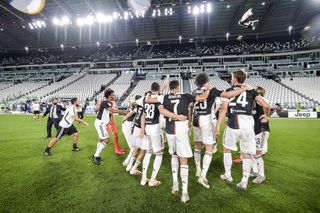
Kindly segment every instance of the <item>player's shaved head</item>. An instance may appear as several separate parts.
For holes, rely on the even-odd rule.
[[[238,83],[243,84],[245,81],[247,76],[246,72],[242,70],[237,70],[239,71],[234,71],[232,74],[234,79],[237,80]]]
[[[171,90],[175,89],[179,87],[179,81],[175,80],[173,80],[169,82],[169,86],[170,90]]]
[[[209,82],[209,79],[206,73],[201,73],[197,75],[195,79],[195,83],[197,87],[201,87],[205,84]]]
[[[154,81],[151,85],[151,91],[156,92],[158,92],[160,90],[160,86],[159,83],[155,82]]]
[[[263,98],[265,94],[265,89],[263,87],[259,86],[257,86],[257,91]]]

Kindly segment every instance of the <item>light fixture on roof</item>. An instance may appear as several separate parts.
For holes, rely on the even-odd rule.
[[[56,17],[55,16],[52,20],[52,23],[55,25],[59,25],[60,22],[58,18]]]
[[[62,44],[60,45],[62,52],[64,49],[64,45]]]
[[[212,7],[211,3],[207,3],[206,7],[206,11],[207,13],[211,13],[212,11]]]
[[[70,21],[69,17],[65,16],[63,17],[62,17],[61,21],[62,25],[65,25],[63,26],[71,24],[71,19]]]
[[[178,38],[179,40],[180,45],[181,44],[182,38],[181,34]]]
[[[90,15],[89,14],[86,18],[86,24],[90,26],[94,23],[94,18]]]
[[[265,2],[262,2],[261,5],[264,6],[265,4]]]
[[[289,35],[291,35],[291,33],[293,28],[294,27],[290,26],[288,28]]]
[[[83,19],[81,18],[77,18],[77,22],[76,20],[78,26],[80,27],[84,25],[85,23]]]
[[[128,20],[129,15],[127,11],[125,11],[123,17],[124,15],[124,19],[127,20]]]
[[[200,7],[200,12],[202,15],[205,11],[205,8],[203,4],[201,4]]]
[[[139,39],[136,39],[137,40],[135,40],[137,47],[139,43]]]
[[[159,9],[157,9],[158,15],[159,18],[161,15],[161,10]]]
[[[24,25],[21,27],[24,29],[27,27]]]
[[[2,28],[0,28],[0,31],[4,31],[4,29]]]
[[[152,13],[152,17],[155,17],[156,15],[156,10],[154,9]]]
[[[188,14],[191,14],[191,6],[188,6]]]
[[[200,10],[198,6],[194,6],[192,11],[193,15],[197,16],[199,14]]]
[[[114,20],[117,20],[119,16],[120,15],[116,12],[113,12],[112,16]]]
[[[96,21],[99,23],[105,23],[106,21],[106,16],[103,14],[99,12],[96,14]]]
[[[96,43],[97,47],[100,47],[100,44],[98,40]]]
[[[309,25],[305,27],[304,26],[304,30],[305,32],[310,30],[311,28],[311,26]]]
[[[226,34],[226,39],[228,42],[229,38],[230,35],[228,31]]]
[[[27,54],[28,54],[29,49],[26,45],[25,49]]]
[[[42,20],[35,20],[29,23],[27,24],[29,24],[29,28],[32,29],[40,29],[46,27],[46,23]]]
[[[228,8],[230,8],[230,5],[225,6]]]
[[[237,40],[242,40],[243,36],[241,35],[240,34],[237,38]]]

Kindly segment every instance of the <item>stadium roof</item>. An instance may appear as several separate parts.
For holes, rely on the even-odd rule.
[[[107,43],[135,43],[137,38],[140,43],[149,41],[153,42],[171,40],[178,40],[180,35],[183,40],[208,38],[224,39],[227,32],[232,39],[242,34],[245,38],[260,36],[261,37],[283,35],[288,35],[288,27],[292,25],[292,33],[299,32],[307,26],[313,18],[320,14],[320,1],[314,0],[231,0],[200,1],[180,0],[152,0],[151,8],[147,11],[143,17],[124,20],[125,11],[130,12],[126,0],[47,0],[45,7],[39,15],[27,15],[15,9],[7,2],[2,0],[0,4],[0,48],[9,49],[24,49],[25,45],[31,48],[38,48],[59,47],[61,43],[65,46],[94,45],[98,40],[100,44]],[[77,18],[84,18],[90,15],[95,16],[98,12],[108,14],[119,13],[119,19],[106,24],[93,23],[92,27],[86,26],[79,27],[76,23]],[[255,31],[238,27],[237,22],[244,12],[252,7],[254,14],[253,19],[259,19],[259,24]],[[188,7],[200,6],[202,4],[212,4],[212,12],[195,15],[188,12]],[[54,25],[52,21],[55,16],[59,19],[66,15],[73,23],[64,27]],[[43,21],[47,24],[40,29],[30,29],[29,24],[38,20]],[[164,10],[172,8],[172,15],[164,16]],[[159,8],[161,16],[157,16]]]

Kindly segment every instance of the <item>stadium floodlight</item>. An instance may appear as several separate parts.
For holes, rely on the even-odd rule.
[[[39,26],[37,27],[42,28],[42,24],[39,20],[35,22],[36,26]]]
[[[157,10],[158,14],[158,17],[162,16],[161,15],[161,10],[159,9]]]
[[[206,11],[207,13],[211,13],[212,11],[212,7],[211,3],[207,3],[206,7]]]
[[[200,10],[198,6],[194,6],[193,10],[192,11],[193,15],[197,16],[200,12]]]
[[[21,27],[24,29],[27,27],[24,25]]]
[[[112,16],[114,20],[117,20],[119,16],[120,15],[116,12],[113,12]]]
[[[169,9],[165,8],[165,12],[164,13],[166,17],[168,14],[168,10]]]
[[[205,8],[203,4],[201,4],[200,7],[200,12],[202,15],[205,11]]]
[[[109,15],[107,15],[106,18],[106,23],[111,23],[113,20],[113,16]]]
[[[100,48],[100,44],[99,41],[96,42],[98,48],[99,46]]]
[[[230,8],[230,5],[227,5],[227,8]]]
[[[265,2],[262,2],[261,5],[264,6],[265,4]]]
[[[64,47],[64,45],[62,43],[60,46],[62,51],[63,51]]]
[[[69,18],[70,17],[65,16],[63,17],[62,17],[61,21],[62,25],[69,25],[71,22]]]
[[[105,23],[106,21],[106,16],[103,14],[99,12],[96,14],[96,19],[98,23]]]
[[[169,10],[169,14],[170,16],[173,15],[173,9],[171,7]]]
[[[56,17],[55,16],[52,20],[52,23],[55,25],[59,25],[60,23],[59,19]]]
[[[128,20],[129,15],[127,11],[125,11],[124,14],[124,19],[127,20]]]
[[[25,48],[27,54],[28,54],[28,50],[29,50],[27,46]]]
[[[188,6],[188,14],[191,14],[191,6]]]
[[[77,22],[76,20],[78,26],[80,27],[84,25],[85,23],[85,21],[81,18],[77,18]]]
[[[154,9],[152,13],[152,17],[155,17],[156,15],[156,10]]]
[[[94,23],[94,18],[90,15],[89,14],[86,18],[86,24],[90,26]]]
[[[139,39],[136,39],[137,40],[135,40],[137,47],[139,43]]]
[[[182,38],[181,34],[178,38],[179,40],[180,45],[181,44]]]
[[[228,41],[230,35],[228,31],[226,34],[226,40]]]

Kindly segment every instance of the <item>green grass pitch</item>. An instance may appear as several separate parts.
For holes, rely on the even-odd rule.
[[[287,120],[275,119],[271,120],[271,134],[269,142],[269,152],[265,159],[267,181],[261,185],[249,184],[248,190],[244,192],[237,189],[235,184],[241,180],[241,165],[233,164],[233,173],[234,183],[230,184],[221,181],[219,177],[223,170],[221,136],[218,141],[219,151],[214,158],[207,176],[212,188],[206,189],[196,182],[194,160],[190,158],[189,186],[190,202],[186,204],[180,203],[180,196],[171,196],[171,181],[170,157],[166,148],[164,160],[157,178],[163,183],[159,188],[140,187],[139,182],[141,178],[131,176],[126,172],[121,164],[126,156],[113,155],[113,144],[109,144],[102,154],[104,160],[101,166],[92,165],[91,156],[96,147],[97,135],[93,125],[94,116],[84,118],[91,124],[89,128],[76,124],[80,134],[79,145],[83,150],[77,153],[71,152],[72,143],[70,137],[63,138],[52,150],[53,155],[45,158],[42,153],[48,142],[46,138],[46,119],[35,122],[31,116],[11,115],[0,115],[0,212],[167,212],[320,212],[320,120]],[[121,132],[120,141],[122,146],[128,148]],[[148,170],[151,172],[152,161]],[[120,116],[118,122],[120,128]],[[235,152],[233,156],[239,156]]]

